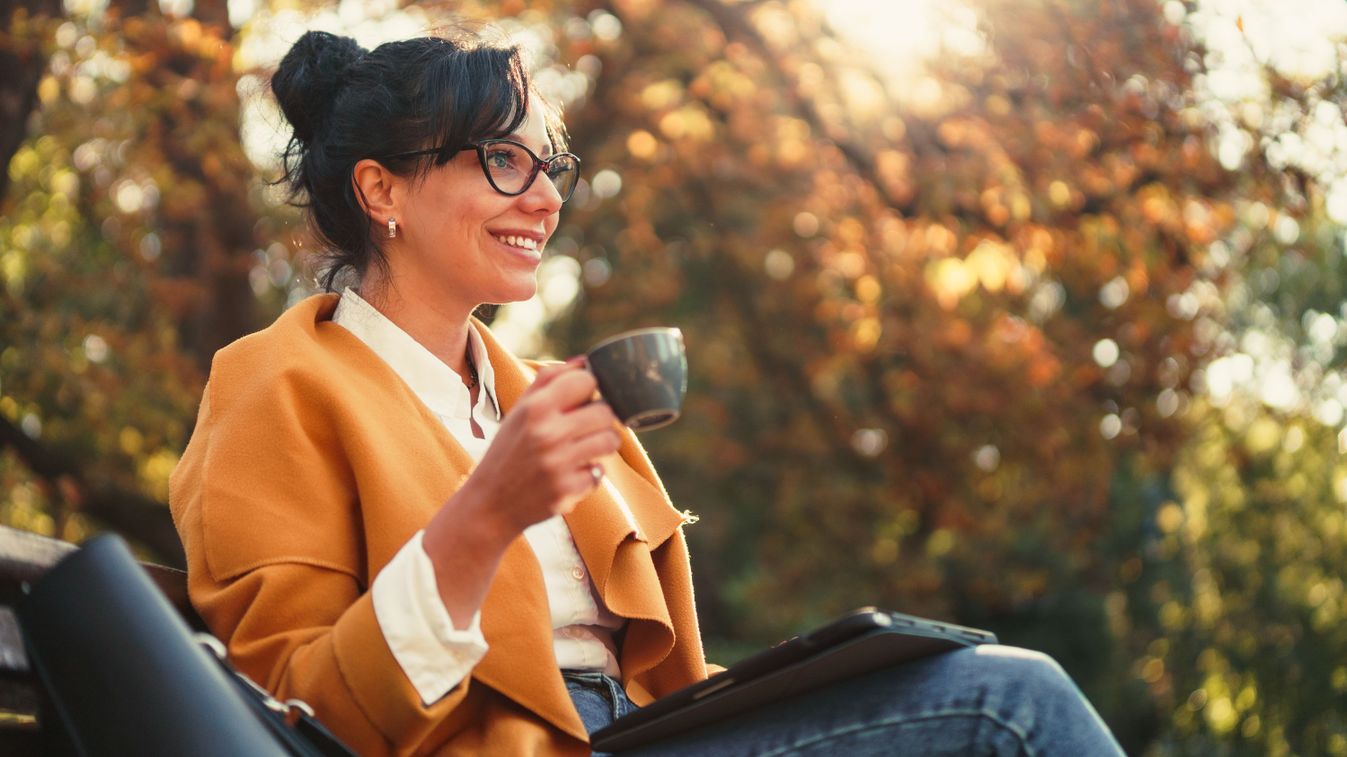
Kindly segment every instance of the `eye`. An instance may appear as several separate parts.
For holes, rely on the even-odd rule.
[[[532,168],[532,160],[520,146],[509,143],[496,143],[488,146],[485,156],[487,169],[494,175],[500,176],[507,175],[521,175],[529,173]]]
[[[568,156],[560,156],[551,159],[546,168],[546,172],[550,178],[555,179],[560,176],[564,175],[576,168],[576,164],[574,160]]]
[[[488,167],[493,170],[502,169],[511,169],[516,167],[516,158],[512,150],[501,148],[489,150],[486,156]]]

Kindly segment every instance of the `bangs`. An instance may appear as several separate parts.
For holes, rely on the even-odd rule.
[[[538,96],[535,101],[542,109],[542,114],[547,135],[551,146],[554,152],[564,152],[569,150],[569,136],[565,126],[561,107],[548,100]]]
[[[481,140],[508,136],[520,127],[527,117],[530,87],[518,46],[500,47],[483,45],[467,49],[460,49],[429,62],[432,70],[427,72],[425,90],[418,94],[424,107],[420,112],[429,114],[425,132],[431,139],[422,149],[441,149],[422,162],[419,172],[424,172],[453,158],[461,147]]]

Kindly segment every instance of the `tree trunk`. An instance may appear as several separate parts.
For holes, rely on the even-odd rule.
[[[26,137],[28,118],[37,104],[37,88],[47,64],[40,33],[46,21],[62,16],[62,0],[0,0],[0,72],[6,72],[0,79],[0,203],[8,192],[8,164]]]

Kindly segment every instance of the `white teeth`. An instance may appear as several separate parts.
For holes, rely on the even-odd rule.
[[[537,250],[537,242],[531,238],[512,235],[495,235],[497,239],[508,245],[529,250]]]

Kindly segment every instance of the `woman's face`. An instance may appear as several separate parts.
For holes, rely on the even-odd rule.
[[[536,273],[545,243],[556,229],[562,199],[542,170],[524,193],[517,196],[502,195],[491,186],[483,172],[475,150],[463,150],[442,167],[433,168],[423,180],[408,182],[398,221],[398,241],[387,249],[399,290],[405,294],[409,287],[447,308],[470,310],[481,303],[502,303],[529,299],[536,291]],[[532,101],[525,121],[509,138],[522,144],[544,159],[553,154],[538,101]]]

